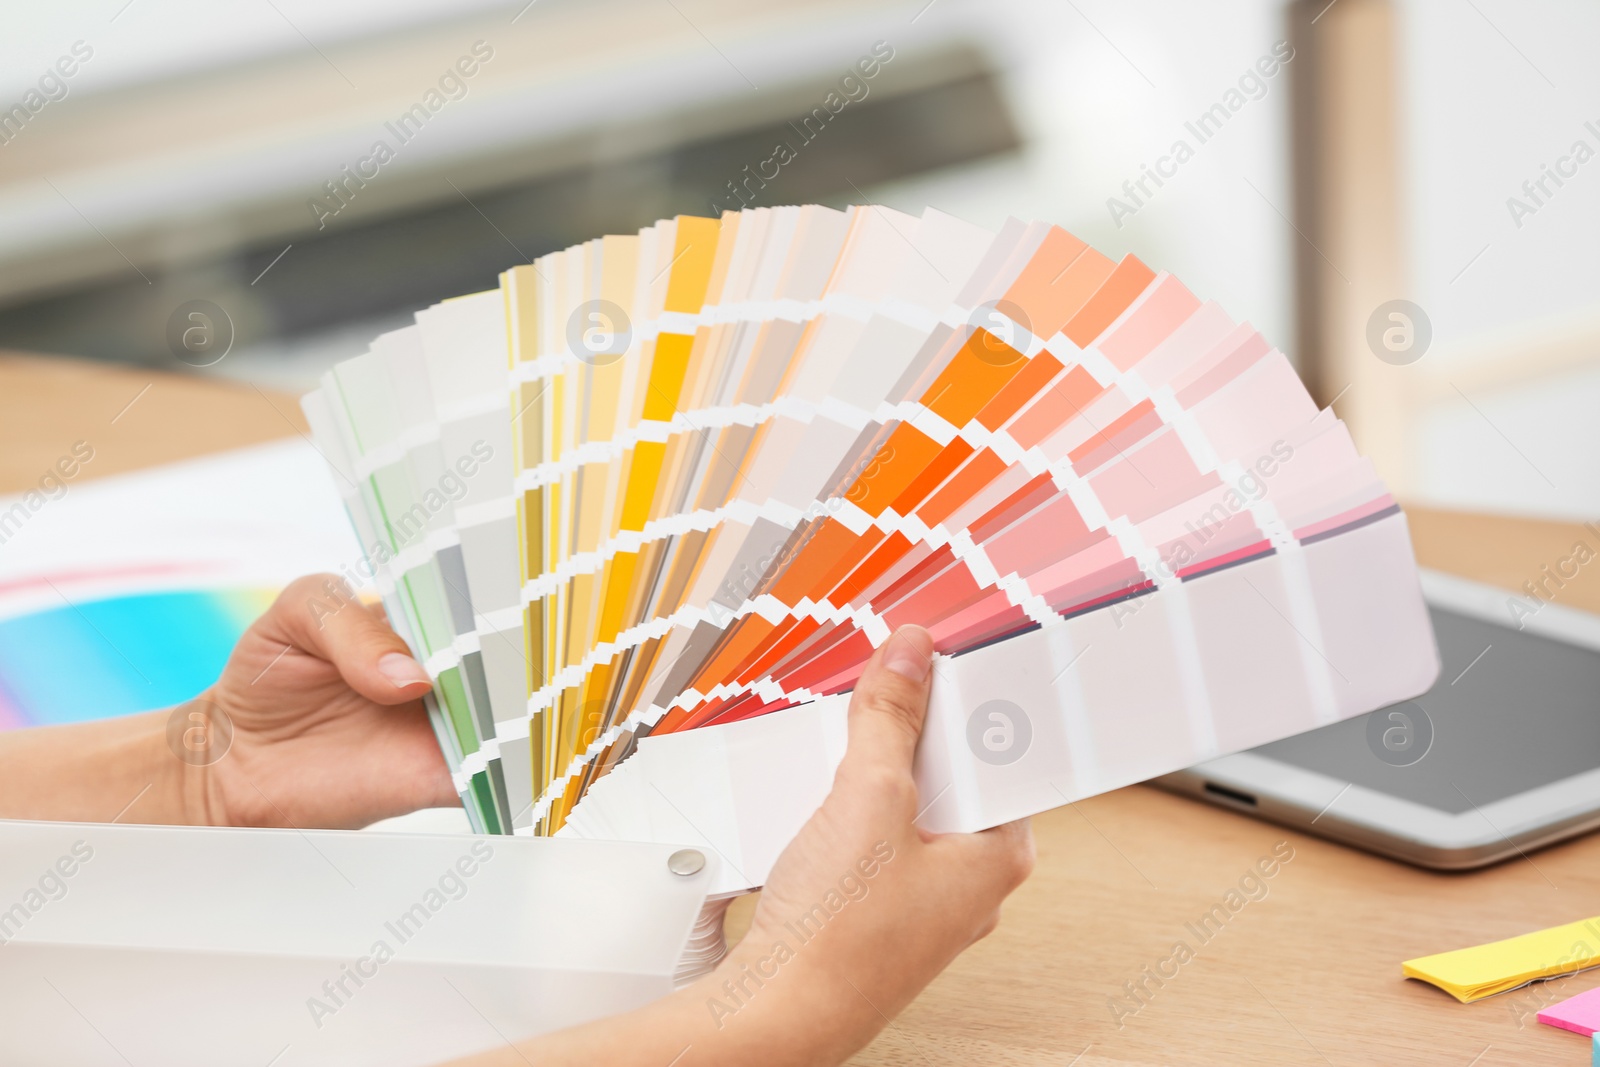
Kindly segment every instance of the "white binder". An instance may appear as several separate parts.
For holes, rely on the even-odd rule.
[[[712,854],[668,845],[545,839],[43,823],[0,821],[0,1062],[9,1067],[125,1067],[129,1063],[175,1067],[429,1064],[639,1006],[671,991],[681,965],[707,967],[716,954],[695,926],[716,873]]]

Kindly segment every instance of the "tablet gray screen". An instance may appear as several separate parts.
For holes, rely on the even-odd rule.
[[[1405,703],[1254,749],[1258,754],[1454,814],[1600,767],[1600,652],[1442,610],[1430,608],[1444,669],[1432,690],[1412,703],[1427,713],[1425,722]],[[1424,733],[1431,722],[1431,740],[1424,749]]]

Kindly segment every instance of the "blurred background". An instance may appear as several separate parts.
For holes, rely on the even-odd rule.
[[[1334,402],[1402,497],[1421,504],[1591,519],[1600,509],[1600,256],[1600,69],[1588,53],[1600,35],[1600,7],[1577,0],[1245,0],[1205,6],[1173,0],[850,0],[341,0],[94,0],[12,8],[0,44],[0,214],[0,347],[241,379],[264,389],[298,390],[430,301],[492,286],[500,269],[603,232],[633,230],[662,216],[738,206],[730,190],[867,54],[892,55],[855,101],[749,202],[879,203],[915,213],[931,205],[991,227],[1010,214],[1057,221],[1116,257],[1130,251],[1255,324],[1295,360],[1323,403]],[[235,335],[227,358],[203,370],[179,363],[167,342],[173,312],[194,299],[222,307]],[[369,163],[380,139],[393,156]]]

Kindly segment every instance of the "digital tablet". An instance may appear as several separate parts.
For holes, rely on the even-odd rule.
[[[1435,572],[1422,573],[1443,667],[1432,689],[1420,698],[1155,779],[1162,788],[1425,867],[1464,870],[1504,860],[1600,826],[1600,617]]]

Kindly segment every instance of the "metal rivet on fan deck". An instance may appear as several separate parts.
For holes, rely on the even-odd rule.
[[[694,875],[703,869],[706,861],[703,853],[694,849],[684,849],[674,852],[668,859],[668,868],[672,873],[682,876]]]

